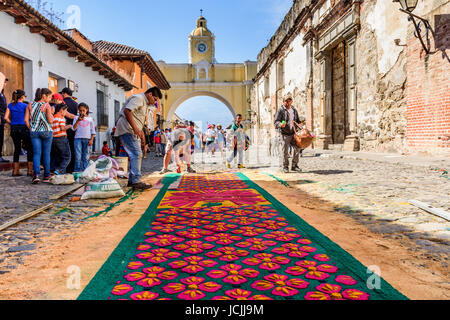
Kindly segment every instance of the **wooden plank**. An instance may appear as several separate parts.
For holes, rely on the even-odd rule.
[[[419,208],[432,214],[440,217],[448,221],[450,221],[450,213],[442,209],[433,207],[432,206],[422,202],[415,200],[410,200],[409,203]]]
[[[69,188],[57,194],[50,197],[49,199],[53,201],[56,200],[58,200],[63,197],[79,189],[85,185],[83,184],[75,184]]]
[[[53,203],[52,203],[33,211],[26,214],[18,218],[12,220],[0,226],[0,231],[2,231],[20,222],[30,218],[47,210],[53,207]]]

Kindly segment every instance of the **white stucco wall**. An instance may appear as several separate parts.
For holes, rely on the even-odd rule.
[[[407,19],[407,15],[399,11],[400,5],[398,4],[393,4],[391,0],[382,0],[376,2],[374,10],[369,13],[365,22],[369,25],[376,35],[377,40],[378,68],[380,73],[385,74],[393,67],[404,48],[403,46],[396,46],[393,41],[400,38],[401,44],[405,44],[405,40],[407,37],[407,28],[409,23]]]
[[[303,35],[299,34],[290,44],[288,52],[284,60],[285,68],[285,94],[289,93],[294,94],[295,89],[300,90],[305,90],[306,86],[307,68],[307,48],[303,46]]]
[[[0,11],[0,50],[24,60],[24,86],[29,100],[33,99],[36,88],[48,88],[48,79],[49,73],[65,79],[65,87],[68,80],[74,81],[78,86],[78,91],[74,92],[74,96],[78,98],[78,102],[82,102],[86,103],[90,106],[93,117],[97,124],[97,82],[101,82],[107,89],[105,103],[109,116],[109,130],[114,127],[114,100],[120,101],[121,108],[126,99],[125,96],[126,92],[121,88],[82,63],[78,62],[73,58],[69,57],[67,51],[60,51],[55,44],[46,43],[44,37],[38,34],[33,34],[29,32],[29,27],[14,23],[14,18]],[[103,141],[107,140],[104,132],[96,138],[97,149],[101,146]],[[39,67],[39,61],[43,62],[42,67]]]

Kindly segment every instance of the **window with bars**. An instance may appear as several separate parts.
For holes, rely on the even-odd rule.
[[[115,121],[116,123],[119,118],[121,109],[120,106],[120,102],[116,100],[114,102]]]
[[[106,128],[109,124],[108,119],[108,115],[105,104],[105,94],[102,90],[97,90],[97,116],[98,126],[106,126]]]

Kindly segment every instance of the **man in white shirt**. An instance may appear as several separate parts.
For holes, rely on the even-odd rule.
[[[121,111],[119,120],[117,122],[115,136],[120,138],[120,140],[130,158],[129,185],[135,189],[146,190],[151,188],[153,186],[141,182],[141,167],[143,154],[142,149],[145,145],[146,140],[143,130],[146,120],[150,111],[157,110],[154,106],[158,99],[162,99],[162,94],[159,88],[154,87],[142,94],[137,94],[130,97],[125,104],[125,106]]]

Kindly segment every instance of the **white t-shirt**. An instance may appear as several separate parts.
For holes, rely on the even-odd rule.
[[[141,130],[144,128],[146,118],[149,114],[149,112],[153,112],[157,109],[153,106],[149,105],[147,98],[144,94],[137,94],[130,97],[125,104],[125,107],[121,110],[119,119],[116,126],[116,131],[115,136],[117,137],[126,134],[135,134],[125,115],[124,110],[127,109],[132,110],[133,118],[137,127]]]

